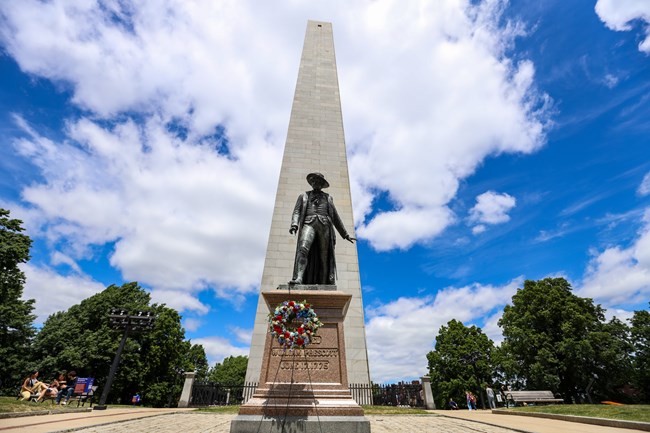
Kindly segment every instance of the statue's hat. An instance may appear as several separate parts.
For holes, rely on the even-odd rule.
[[[308,174],[306,178],[309,184],[313,186],[313,181],[318,178],[322,183],[322,188],[326,188],[329,187],[329,184],[322,173],[315,172],[313,173]]]

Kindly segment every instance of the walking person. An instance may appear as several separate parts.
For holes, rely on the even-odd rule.
[[[493,390],[490,386],[486,387],[486,392],[489,405],[490,409],[496,409],[495,395]]]

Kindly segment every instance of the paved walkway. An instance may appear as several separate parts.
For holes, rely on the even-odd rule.
[[[230,433],[230,422],[235,415],[210,414],[202,413],[185,413],[168,416],[162,416],[85,429],[78,431],[85,433],[110,433],[143,432],[171,433],[186,432],[217,433]],[[435,416],[415,416],[402,415],[398,416],[368,416],[371,423],[371,433],[469,433],[512,433],[514,430],[479,424],[471,421]],[[265,433],[264,429],[259,433]]]
[[[191,433],[195,432],[208,433],[229,433],[231,421],[234,415],[199,412],[190,412],[186,410],[141,408],[128,410],[120,409],[112,409],[87,413],[59,414],[9,419],[0,419],[0,433],[44,433],[69,431],[73,430],[85,433],[128,433],[132,432]],[[372,433],[502,433],[523,432],[546,433],[632,433],[636,430],[614,428],[545,419],[500,415],[493,414],[488,411],[432,411],[432,415],[369,415]]]
[[[637,430],[609,427],[556,420],[544,418],[537,418],[522,416],[494,414],[488,410],[466,411],[468,410],[448,411],[428,411],[450,418],[459,419],[496,425],[516,431],[532,432],[537,433],[632,433],[642,431]]]
[[[18,432],[27,433],[46,433],[86,427],[102,424],[155,416],[171,416],[175,413],[194,409],[173,409],[132,408],[126,409],[116,408],[114,409],[109,406],[108,410],[102,411],[61,413],[48,415],[28,416],[13,418],[0,419],[0,433],[13,433]]]

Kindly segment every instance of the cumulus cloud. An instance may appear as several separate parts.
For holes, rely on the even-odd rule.
[[[84,256],[89,245],[116,242],[110,263],[122,271],[125,279],[144,282],[157,290],[177,290],[198,291],[209,286],[225,297],[232,291],[251,292],[259,281],[275,186],[266,181],[277,173],[278,165],[274,163],[260,164],[258,160],[279,161],[279,150],[263,142],[253,142],[227,156],[213,151],[214,142],[209,139],[191,143],[171,134],[159,120],[152,119],[142,126],[128,120],[110,129],[105,129],[86,119],[68,124],[69,141],[55,143],[38,135],[30,129],[24,129],[28,136],[16,142],[17,150],[38,165],[48,182],[23,188],[23,198],[48,216],[47,236],[52,243],[65,242],[77,255]],[[168,296],[163,300],[172,305],[181,301]]]
[[[641,196],[645,196],[650,194],[650,172],[648,172],[643,178],[637,190],[637,193]]]
[[[434,237],[457,220],[447,204],[455,197],[460,181],[472,174],[487,156],[506,152],[529,153],[544,145],[549,99],[535,87],[535,66],[528,60],[512,61],[507,55],[515,37],[524,35],[521,23],[503,21],[504,0],[401,3],[394,0],[371,2],[316,1],[290,5],[236,1],[225,2],[165,0],[152,5],[127,1],[102,3],[27,0],[0,3],[0,38],[4,50],[30,75],[46,78],[71,91],[72,103],[84,110],[77,118],[69,119],[58,140],[43,136],[18,115],[15,119],[25,135],[14,143],[19,153],[38,167],[43,181],[23,186],[22,198],[39,223],[37,231],[72,259],[91,256],[95,245],[111,244],[110,262],[128,280],[138,280],[160,294],[185,292],[181,306],[201,312],[200,304],[186,299],[209,287],[219,296],[235,298],[254,292],[260,277],[281,156],[306,20],[315,17],[333,22],[358,234],[379,250],[407,247]],[[389,206],[375,207],[379,197],[387,197]]]
[[[645,37],[639,45],[639,50],[646,53],[650,53],[650,3],[643,0],[598,0],[595,10],[599,17],[605,24],[609,28],[616,31],[628,31],[633,29],[633,23],[636,21],[643,22]]]
[[[233,346],[227,339],[220,337],[206,337],[202,338],[197,338],[192,340],[193,344],[201,344],[205,350],[210,365],[222,362],[227,356],[242,356],[240,355],[249,356],[249,347]]]
[[[405,371],[411,372],[413,378],[427,373],[427,365],[426,354],[434,348],[436,336],[440,327],[452,319],[459,320],[468,325],[496,309],[505,306],[523,283],[523,277],[519,277],[503,286],[498,286],[475,284],[459,288],[453,287],[446,288],[438,292],[435,297],[431,296],[420,298],[401,298],[386,304],[366,308],[367,321],[366,330],[370,367],[373,381],[403,380]],[[491,338],[497,338],[500,333],[494,327],[499,318],[497,313],[487,320],[487,328]]]
[[[500,194],[492,191],[488,191],[476,197],[476,204],[470,209],[469,216],[470,223],[480,223],[473,227],[473,234],[483,233],[486,229],[486,225],[491,225],[504,223],[510,220],[508,212],[516,206],[516,199],[508,194],[504,193]]]
[[[200,328],[203,324],[203,320],[196,318],[184,318],[182,324],[185,330],[193,332]]]
[[[175,309],[178,311],[192,311],[201,314],[206,314],[210,310],[209,306],[202,303],[191,293],[179,290],[155,290],[151,291],[151,298],[154,303],[162,304]]]
[[[85,275],[80,274],[62,275],[52,268],[45,266],[38,266],[28,263],[20,265],[21,270],[26,274],[26,281],[23,294],[23,299],[36,299],[34,313],[37,317],[35,323],[43,323],[50,315],[59,311],[64,311],[83,300],[105,289],[102,284]]]
[[[619,246],[613,246],[604,250],[591,259],[580,287],[576,292],[580,296],[594,298],[597,302],[613,307],[618,306],[631,305],[647,301],[650,297],[650,209],[647,209],[643,218],[644,226],[631,246],[627,248]]]

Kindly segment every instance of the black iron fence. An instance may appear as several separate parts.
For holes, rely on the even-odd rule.
[[[377,405],[407,407],[425,407],[422,384],[416,381],[412,383],[384,384],[350,384],[349,388],[353,398],[361,405]],[[192,407],[235,405],[243,404],[252,396],[258,383],[246,383],[242,385],[231,385],[215,383],[193,383],[192,394],[189,404]]]
[[[370,393],[372,398],[372,405],[379,406],[412,407],[425,407],[423,387],[421,383],[415,381],[411,383],[385,384],[378,384],[362,385],[352,384],[350,388],[353,395],[359,404],[369,404],[367,403],[362,403],[354,396],[358,389],[362,395]]]
[[[189,406],[194,407],[237,405],[243,404],[250,398],[257,387],[257,383],[246,383],[243,385],[230,385],[229,384],[211,383],[193,383],[191,398],[190,397]]]

